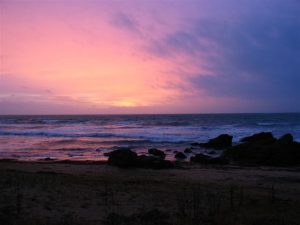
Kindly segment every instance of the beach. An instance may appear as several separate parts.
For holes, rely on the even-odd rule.
[[[104,162],[74,162],[70,161],[56,162],[26,162],[4,160],[0,161],[0,212],[1,224],[188,224],[257,224],[288,225],[299,224],[300,218],[300,168],[261,167],[246,167],[229,165],[223,166],[214,166],[184,163],[172,169],[159,170],[147,169],[121,169],[117,167],[113,167]]]

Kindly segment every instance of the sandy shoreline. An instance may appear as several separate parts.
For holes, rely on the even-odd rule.
[[[1,198],[0,203],[1,221],[7,224],[143,224],[142,220],[149,221],[144,224],[261,224],[300,224],[300,168],[247,167],[229,166],[205,166],[186,164],[180,169],[155,170],[149,169],[122,169],[110,166],[103,162],[92,163],[40,162],[9,162],[1,161],[0,166],[0,181]],[[157,218],[162,220],[157,222]]]

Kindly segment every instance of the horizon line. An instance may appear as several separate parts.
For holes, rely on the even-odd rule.
[[[98,113],[100,114],[89,113],[91,114],[87,113],[79,114],[81,113],[67,114],[0,114],[0,116],[111,116],[126,115],[130,116],[130,115],[134,116],[143,115],[207,115],[212,114],[210,115],[216,114],[214,115],[235,114],[300,114],[300,110],[299,112],[230,112],[222,113],[218,112],[204,113],[108,113],[104,114]]]

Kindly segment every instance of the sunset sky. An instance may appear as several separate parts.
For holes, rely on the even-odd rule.
[[[300,0],[295,0],[171,0],[167,1],[153,0],[126,0],[120,1],[100,0],[0,0],[0,114],[68,114],[147,113],[270,112],[300,112]]]

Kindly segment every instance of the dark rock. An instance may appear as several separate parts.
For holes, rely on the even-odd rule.
[[[55,159],[48,157],[47,157],[43,160],[48,161],[53,161]]]
[[[198,154],[190,158],[191,162],[203,164],[218,164],[223,165],[228,163],[228,160],[226,158],[222,157],[218,157],[214,158],[203,154]]]
[[[245,143],[234,146],[224,151],[224,156],[230,160],[239,164],[255,165],[276,166],[295,166],[300,165],[300,144],[293,141],[293,137],[291,134],[287,134],[276,140],[270,132],[262,132],[242,139],[241,141]]]
[[[143,155],[139,156],[134,152],[130,150],[126,149],[119,149],[109,153],[108,156],[109,156],[108,161],[109,164],[115,166],[122,168],[145,168],[160,169],[164,169],[171,168],[174,166],[172,162],[165,160],[160,157],[154,156],[149,156]]]
[[[152,148],[148,150],[148,153],[154,156],[160,157],[160,158],[164,159],[166,155],[164,152],[155,148]]]
[[[200,143],[199,145],[200,147],[209,148],[220,149],[224,148],[229,147],[232,145],[232,139],[233,137],[227,134],[222,134],[215,138],[211,139],[206,143]]]
[[[193,162],[197,163],[208,164],[210,159],[211,159],[211,157],[203,154],[196,154],[196,155],[191,157],[190,161]]]
[[[264,141],[262,142],[257,142],[243,143],[232,147],[224,151],[223,156],[230,160],[239,164],[254,165],[279,166],[295,166],[300,165],[300,144],[296,142],[280,142],[282,141],[268,142]]]
[[[293,142],[293,137],[292,135],[288,133],[289,134],[286,134],[279,138],[278,141],[280,144],[292,144]]]
[[[113,151],[109,154],[108,163],[111,165],[117,166],[123,168],[137,167],[137,161],[138,157],[136,153],[132,151],[127,149],[123,150],[124,149],[119,149],[114,151]]]
[[[222,157],[214,157],[213,159],[212,157],[209,161],[210,164],[214,164],[223,165],[230,163],[229,162],[226,158]]]
[[[259,145],[252,143],[244,143],[232,147],[224,151],[223,156],[235,162],[248,165],[251,164],[265,164],[263,163],[267,160],[267,156],[268,158],[270,153],[269,149],[265,149],[260,145]]]
[[[184,151],[184,153],[192,153],[192,149],[190,148],[186,148]]]
[[[269,144],[277,140],[273,137],[273,136],[271,132],[263,132],[255,134],[254,134],[250,136],[242,138],[240,141],[242,142],[251,143]]]
[[[185,153],[180,152],[179,152],[175,154],[175,158],[178,159],[184,159],[188,157],[184,154]]]
[[[138,157],[137,163],[138,167],[144,168],[161,169],[165,169],[174,167],[173,163],[167,160],[162,159],[158,157],[142,155]]]

